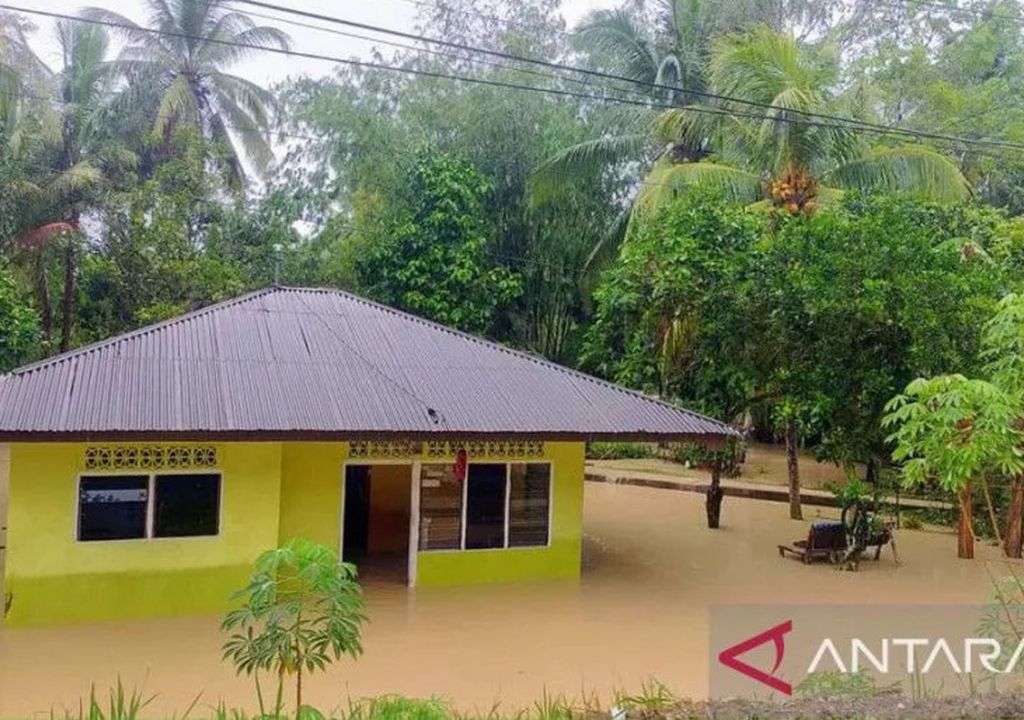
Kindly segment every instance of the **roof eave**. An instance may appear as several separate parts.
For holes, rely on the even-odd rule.
[[[276,442],[299,441],[335,442],[394,439],[424,441],[437,440],[531,440],[581,442],[604,441],[639,442],[688,442],[718,448],[728,441],[740,437],[736,431],[730,429],[719,433],[668,433],[644,431],[603,432],[551,431],[546,432],[480,431],[350,431],[292,430],[222,430],[212,431],[190,430],[130,431],[0,431],[0,443],[136,442]]]

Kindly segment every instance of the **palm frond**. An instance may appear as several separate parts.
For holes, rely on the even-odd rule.
[[[642,184],[634,203],[631,223],[651,216],[689,190],[701,188],[714,189],[730,200],[745,204],[753,203],[765,194],[761,179],[755,174],[736,168],[711,162],[673,163],[666,159],[657,162]]]
[[[258,26],[250,28],[230,37],[224,38],[213,38],[221,42],[204,42],[197,56],[199,60],[205,64],[220,66],[227,66],[252,55],[260,48],[285,49],[290,48],[290,39],[287,34],[278,29],[266,26]]]
[[[658,55],[647,33],[634,19],[630,12],[623,8],[595,11],[586,17],[575,34],[582,48],[594,55],[599,62],[607,65],[608,69],[632,79],[647,82],[654,82],[658,72],[659,63]]]
[[[646,149],[650,147],[650,136],[645,133],[622,135],[608,135],[576,144],[561,151],[540,165],[531,178],[531,193],[535,202],[541,205],[556,196],[560,187],[577,181],[581,178],[592,175],[625,160],[641,157]]]
[[[714,135],[726,116],[709,113],[701,111],[702,105],[690,105],[684,107],[665,110],[658,115],[654,123],[654,134],[656,139],[662,143],[678,143],[693,147],[700,147],[706,143],[708,139]]]
[[[273,160],[273,154],[268,141],[265,129],[254,125],[253,121],[246,111],[227,94],[218,94],[215,101],[216,105],[215,122],[213,124],[215,139],[220,131],[221,138],[236,157],[239,168],[239,179],[243,179],[241,172],[240,154],[244,153],[248,157],[257,173],[262,175]]]
[[[247,113],[258,128],[265,129],[269,123],[269,112],[276,107],[276,98],[274,94],[254,82],[237,76],[215,71],[211,75],[211,81],[217,93],[227,95]]]
[[[145,45],[154,43],[159,41],[159,37],[125,16],[113,11],[97,7],[85,7],[78,12],[82,18],[110,24],[112,32],[121,36],[130,43]]]
[[[926,200],[941,202],[954,202],[970,196],[970,187],[960,170],[950,159],[932,150],[917,145],[877,150],[858,160],[844,164],[823,175],[822,179],[841,187],[863,191],[904,192]]]
[[[154,124],[154,132],[159,136],[163,136],[171,125],[177,120],[193,120],[198,121],[199,111],[199,104],[187,77],[182,74],[175,77],[162,96]]]
[[[101,182],[103,178],[102,172],[88,160],[82,160],[58,175],[46,185],[45,191],[51,202],[59,202],[89,189]]]

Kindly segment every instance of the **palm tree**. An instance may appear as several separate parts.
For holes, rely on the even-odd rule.
[[[243,166],[246,160],[258,174],[265,170],[272,158],[268,135],[274,98],[270,92],[249,80],[227,73],[225,69],[261,48],[288,49],[289,37],[277,28],[256,25],[247,15],[229,10],[227,0],[147,0],[150,15],[148,27],[144,27],[117,13],[99,8],[83,10],[84,17],[115,24],[128,43],[111,67],[127,80],[121,99],[125,107],[137,107],[137,103],[155,97],[153,133],[158,142],[166,142],[181,123],[190,123],[199,128],[205,137],[222,145],[227,152],[226,173],[236,187],[243,185],[245,177]]]
[[[849,100],[831,93],[837,82],[836,63],[811,52],[791,36],[760,27],[747,33],[723,35],[710,39],[706,74],[708,92],[753,103],[711,100],[643,114],[646,134],[608,135],[564,150],[546,165],[547,184],[571,178],[578,169],[621,159],[628,152],[645,159],[648,169],[632,208],[631,222],[665,204],[688,187],[716,187],[736,201],[751,204],[768,200],[793,212],[812,212],[818,204],[834,199],[844,189],[901,191],[944,202],[969,195],[969,187],[956,165],[941,154],[921,146],[873,146],[851,127],[813,117],[805,113],[848,114]]]
[[[21,184],[18,190],[23,200],[20,222],[22,229],[14,244],[30,259],[41,317],[42,338],[48,349],[51,345],[53,316],[49,285],[48,249],[62,240],[63,275],[60,350],[69,350],[73,336],[78,247],[81,241],[80,222],[83,213],[91,206],[101,186],[121,169],[133,165],[135,158],[107,129],[111,124],[109,101],[113,82],[106,59],[110,39],[102,27],[63,21],[57,24],[56,33],[62,57],[62,67],[51,79],[50,85],[58,110],[49,109],[50,115],[39,124],[37,143],[40,157],[45,160],[45,170]]]

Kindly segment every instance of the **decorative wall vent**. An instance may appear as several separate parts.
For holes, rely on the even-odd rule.
[[[374,458],[387,459],[424,457],[433,459],[442,458],[454,458],[460,449],[464,449],[470,458],[542,458],[545,452],[544,441],[483,441],[473,440],[461,441],[452,441],[428,441],[424,443],[409,441],[359,441],[350,443],[349,457],[354,458]]]
[[[85,452],[85,467],[90,470],[101,469],[183,469],[215,467],[218,463],[218,455],[216,446],[168,445],[127,445],[123,446],[89,446]]]

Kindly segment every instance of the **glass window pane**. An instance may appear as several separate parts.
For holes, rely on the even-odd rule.
[[[550,465],[543,463],[533,463],[521,464],[517,463],[510,466],[509,537],[509,547],[534,546],[542,546],[548,544],[549,530]]]
[[[210,536],[219,533],[220,474],[176,474],[155,476],[154,537]]]
[[[79,493],[79,510],[78,539],[82,541],[110,540],[144,538],[146,533],[146,513],[148,494],[148,476],[84,476],[80,478]]]
[[[459,549],[461,545],[462,484],[455,479],[452,464],[423,464],[421,470],[419,550]]]
[[[466,532],[465,545],[466,549],[495,548],[503,548],[505,544],[506,464],[469,464],[467,482]]]

